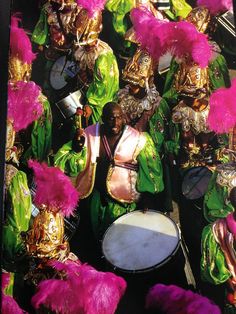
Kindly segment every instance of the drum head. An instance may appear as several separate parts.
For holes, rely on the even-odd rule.
[[[145,213],[138,210],[131,213],[124,215],[116,220],[107,230],[102,241],[102,250],[106,260],[116,268],[126,272],[144,272],[160,266],[166,262],[177,251],[180,241],[179,229],[173,220],[163,214],[162,213],[150,210]]]
[[[205,194],[207,190],[208,184],[212,175],[212,172],[206,167],[195,167],[188,170],[183,179],[182,186],[182,192],[184,196],[188,199],[193,200],[197,199],[201,197]]]

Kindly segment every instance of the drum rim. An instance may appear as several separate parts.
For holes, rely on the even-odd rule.
[[[172,221],[175,228],[179,237],[178,242],[175,248],[170,254],[170,255],[161,262],[150,267],[145,268],[136,270],[129,270],[118,267],[111,263],[104,254],[103,245],[105,237],[108,232],[116,222],[120,219],[125,216],[128,216],[136,212],[144,212],[141,210],[134,210],[119,217],[108,227],[103,236],[101,242],[101,246],[103,257],[113,268],[115,270],[117,270],[128,274],[145,273],[149,272],[149,271],[157,269],[162,266],[166,264],[177,252],[180,246],[181,240],[181,231],[177,223],[170,217],[164,214],[163,212],[154,210],[149,208],[147,212],[151,212],[158,213],[164,216],[168,219]]]

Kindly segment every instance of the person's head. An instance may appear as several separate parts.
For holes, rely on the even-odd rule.
[[[121,108],[117,103],[113,102],[109,102],[104,106],[102,114],[102,120],[104,124],[105,132],[109,135],[120,135],[123,130],[125,123],[124,116],[123,112]]]

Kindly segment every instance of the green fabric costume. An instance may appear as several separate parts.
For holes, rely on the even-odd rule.
[[[28,187],[26,174],[25,173],[14,168],[17,171],[12,178],[10,182],[7,186],[7,205],[11,208],[6,208],[6,212],[5,223],[3,227],[3,264],[4,268],[8,271],[15,271],[17,267],[17,263],[25,252],[23,242],[21,236],[21,232],[25,232],[28,231],[32,208],[31,196],[30,191]]]
[[[115,55],[113,53],[111,49],[110,51],[104,52],[100,55],[98,57],[96,60],[93,74],[93,78],[86,93],[86,96],[89,104],[93,110],[93,112],[90,118],[90,124],[96,123],[96,122],[100,121],[102,110],[105,104],[112,101],[116,101],[116,94],[119,89],[119,72]]]
[[[86,100],[93,110],[93,112],[89,120],[89,125],[98,122],[100,118],[103,106],[107,103],[115,100],[115,96],[119,88],[119,72],[116,58],[111,49],[108,45],[104,48],[104,43],[98,39],[98,45],[102,44],[101,45],[104,49],[100,48],[100,53],[97,58],[94,65],[92,81],[89,82],[89,86],[86,92]],[[41,45],[45,45],[49,43],[50,34],[49,34],[47,22],[47,15],[44,7],[41,12],[40,18],[34,29],[32,37],[33,42]],[[50,90],[51,88],[47,82],[45,82],[45,88],[49,94],[53,94]],[[49,65],[47,65],[47,71],[50,71],[50,67],[52,66],[52,62],[48,61]]]
[[[213,174],[209,183],[207,191],[204,196],[203,211],[205,219],[209,222],[213,222],[217,219],[226,217],[229,213],[234,211],[234,209],[228,199],[228,187],[224,186],[222,186],[216,183],[217,174],[216,170]]]
[[[216,58],[208,65],[209,71],[210,88],[210,92],[212,92],[217,89],[221,87],[229,87],[230,85],[230,80],[229,73],[226,61],[224,57],[220,54],[218,54]],[[178,102],[178,93],[175,88],[174,84],[175,76],[179,68],[179,66],[177,62],[173,59],[172,59],[169,71],[167,73],[166,79],[164,87],[163,95],[162,97],[166,99],[171,108],[173,108]]]
[[[128,212],[135,210],[136,206],[136,203],[121,203],[115,200],[108,194],[100,196],[102,195],[100,193],[95,187],[86,200],[90,209],[91,220],[94,232],[95,235],[99,238],[113,221],[120,216]],[[149,135],[145,132],[146,144],[137,157],[139,167],[136,185],[137,192],[148,192],[153,194],[162,191],[164,187],[162,177],[162,168],[160,159],[153,142]],[[72,149],[72,142],[67,142],[57,153],[54,160],[55,166],[57,166],[69,176],[73,177],[83,171],[86,164],[87,158],[86,148],[84,147],[80,153],[75,153]],[[101,201],[101,197],[103,198],[103,202]],[[106,204],[104,206],[104,199]]]
[[[48,156],[50,152],[51,148],[52,140],[52,114],[50,104],[48,100],[44,97],[42,102],[43,108],[43,113],[38,120],[36,120],[33,124],[33,126],[31,134],[31,145],[24,154],[23,159],[23,161],[27,162],[27,160],[31,159],[31,158],[39,161],[42,162],[42,161],[47,162]]]

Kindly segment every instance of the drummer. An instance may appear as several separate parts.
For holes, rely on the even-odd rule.
[[[136,209],[144,209],[150,207],[151,196],[163,190],[163,183],[161,162],[152,140],[147,133],[142,133],[125,124],[124,117],[121,107],[116,102],[106,103],[103,109],[102,118],[103,123],[94,124],[85,129],[77,129],[77,133],[73,140],[65,144],[55,155],[55,165],[60,167],[64,172],[74,179],[75,184],[80,194],[80,198],[85,200],[80,205],[81,208],[86,205],[89,211],[92,229],[96,239],[100,239],[107,228],[114,220],[120,216]]]

